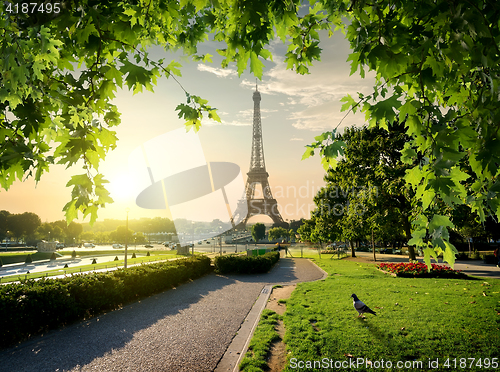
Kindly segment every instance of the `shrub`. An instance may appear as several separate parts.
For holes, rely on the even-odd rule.
[[[497,264],[497,259],[493,254],[489,254],[487,255],[483,255],[483,262],[486,264]]]
[[[32,263],[32,258],[30,254],[26,257],[25,263]]]
[[[50,260],[56,260],[57,257],[56,256],[55,252],[53,252],[50,258]]]
[[[215,258],[215,269],[217,273],[224,274],[242,274],[265,273],[269,271],[279,259],[279,252],[269,252],[260,256],[244,256],[232,254],[231,255],[219,256]]]
[[[75,250],[73,250],[72,254],[72,258],[75,259],[77,255]]]
[[[197,278],[211,271],[210,261],[209,257],[201,256],[187,259],[137,266],[105,273],[78,274],[59,279],[26,280],[19,283],[11,283],[0,286],[0,347],[6,347],[40,333],[83,319],[97,315],[105,311],[113,310],[133,300],[169,289],[188,280]]]
[[[136,256],[135,252],[134,252],[131,258],[136,258]]]

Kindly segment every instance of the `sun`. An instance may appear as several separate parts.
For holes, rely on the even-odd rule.
[[[127,173],[123,173],[110,178],[110,182],[106,187],[114,201],[123,201],[128,200],[137,196],[138,195],[134,195],[136,190],[136,183],[133,178],[128,175]]]

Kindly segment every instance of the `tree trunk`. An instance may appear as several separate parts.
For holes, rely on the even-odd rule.
[[[351,248],[351,255],[352,257],[356,257],[355,252],[353,241],[349,241],[349,244]]]
[[[404,218],[404,227],[406,239],[407,243],[411,238],[411,225],[409,221],[409,217],[407,216],[408,217]],[[414,246],[408,246],[409,259],[412,260],[416,260],[415,250]]]
[[[374,233],[372,228],[372,244],[373,256],[375,262],[376,260],[376,255],[374,243]]]

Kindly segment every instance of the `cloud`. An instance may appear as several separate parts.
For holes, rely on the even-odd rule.
[[[287,119],[291,121],[294,128],[308,130],[329,130],[336,127],[342,120],[341,128],[352,125],[359,125],[364,123],[364,113],[355,115],[351,113],[342,121],[347,112],[340,112],[342,104],[339,100],[347,94],[357,98],[357,91],[368,95],[372,90],[374,83],[372,74],[367,73],[367,78],[363,79],[356,74],[350,75],[350,65],[346,60],[349,53],[349,45],[339,34],[322,42],[322,61],[316,62],[309,69],[311,74],[305,75],[299,75],[294,71],[286,69],[286,63],[278,51],[273,56],[275,64],[264,73],[263,82],[259,83],[258,88],[262,95],[284,96],[286,101],[283,106],[290,110]],[[255,83],[249,80],[242,80],[241,85],[250,89],[255,89]]]
[[[197,65],[197,70],[211,73],[217,76],[218,77],[226,78],[227,77],[237,76],[237,72],[231,68],[227,68],[223,69],[223,68],[214,67],[203,64],[201,64],[201,63]]]
[[[302,138],[293,137],[289,139],[291,140],[289,141],[304,141],[304,139]]]
[[[223,116],[222,118],[221,116],[221,122],[217,122],[211,119],[205,117],[201,120],[202,126],[207,126],[251,126],[253,122],[234,120],[230,121],[224,120]]]

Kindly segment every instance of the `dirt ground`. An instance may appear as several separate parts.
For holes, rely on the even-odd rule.
[[[285,333],[285,329],[282,321],[279,319],[276,329],[280,337],[278,341],[274,342],[270,351],[268,361],[269,371],[274,372],[280,372],[284,368],[286,360],[286,352],[285,345],[282,340]],[[288,299],[295,288],[295,285],[286,286],[273,288],[272,292],[267,303],[266,308],[275,311],[278,315],[283,315],[286,309],[286,305],[283,303],[279,303],[279,300]]]

